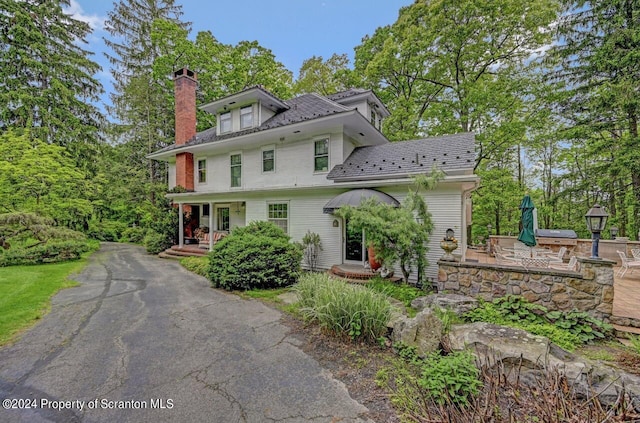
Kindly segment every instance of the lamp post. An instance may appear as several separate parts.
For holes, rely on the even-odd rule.
[[[587,227],[592,234],[592,259],[599,259],[598,254],[598,245],[601,231],[604,230],[608,216],[608,214],[599,204],[595,204],[585,215]]]
[[[491,245],[490,238],[492,227],[493,226],[489,223],[487,226],[488,233],[487,238],[487,242],[486,251],[489,256],[491,253]]]
[[[611,228],[610,226],[610,231],[611,239],[614,240],[616,239],[619,229],[617,228],[619,227],[613,226]]]

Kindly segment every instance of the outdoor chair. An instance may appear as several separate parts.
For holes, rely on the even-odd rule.
[[[627,257],[625,252],[617,251],[620,257],[621,261],[621,267],[615,275],[619,277],[624,277],[624,275],[630,268],[632,272],[636,268],[640,268],[640,260],[635,260]]]
[[[502,265],[519,266],[521,265],[521,263],[517,261],[507,257],[504,255],[496,252],[495,255],[496,261],[498,265]]]
[[[576,256],[572,256],[569,261],[568,263],[556,262],[550,262],[549,267],[554,269],[563,270],[577,271],[578,269],[578,264],[579,264]]]
[[[525,269],[536,268],[549,268],[550,264],[550,262],[548,258],[543,258],[538,257],[534,258],[523,258],[521,259],[522,263],[522,265]]]
[[[553,253],[542,256],[548,258],[551,262],[562,263],[563,263],[563,257],[567,250],[567,248],[563,246],[564,247],[561,247],[557,253]]]
[[[636,260],[640,260],[640,249],[631,249],[631,253],[635,261]]]

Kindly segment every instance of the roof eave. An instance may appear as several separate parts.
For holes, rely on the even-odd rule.
[[[353,116],[360,117],[362,121],[368,125],[371,125],[356,109],[351,109],[326,116],[319,117],[291,124],[254,132],[237,137],[232,137],[218,141],[208,142],[192,145],[185,144],[184,146],[165,151],[161,151],[145,156],[150,159],[165,161],[169,161],[169,159],[177,154],[184,152],[195,152],[215,146],[225,146],[232,142],[244,141],[253,138],[263,138],[275,132],[282,131],[283,127],[294,131],[300,127],[312,122],[316,123],[325,120],[335,119],[341,117],[347,118]],[[379,138],[371,145],[379,145],[388,142],[387,138],[380,132],[372,126],[373,129],[368,136]]]

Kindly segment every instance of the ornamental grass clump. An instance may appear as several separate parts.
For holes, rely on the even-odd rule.
[[[340,335],[346,335],[354,341],[373,342],[386,332],[386,325],[391,315],[391,305],[386,296],[359,285],[354,285],[333,279],[325,274],[307,274],[302,276],[294,288],[299,298],[300,310],[304,317],[311,321],[317,321],[323,328]]]

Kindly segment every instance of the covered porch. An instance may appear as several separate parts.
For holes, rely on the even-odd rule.
[[[177,203],[179,220],[178,243],[176,247],[189,255],[197,255],[200,250],[210,251],[218,240],[227,235],[233,227],[246,226],[246,201],[233,201],[231,202],[205,202],[197,203],[193,202],[185,203],[181,202]]]

